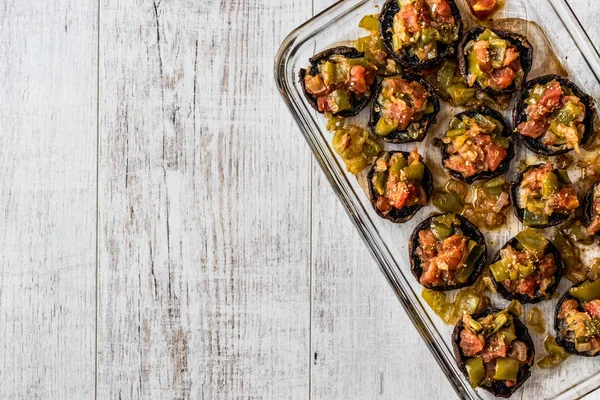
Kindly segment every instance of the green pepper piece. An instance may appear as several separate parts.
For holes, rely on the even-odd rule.
[[[569,292],[572,296],[580,300],[585,301],[589,301],[600,298],[600,279],[592,282],[588,281],[584,282],[580,286],[570,289]]]
[[[519,242],[525,249],[533,254],[538,258],[540,258],[543,256],[548,245],[548,240],[543,236],[534,230],[529,228],[527,228],[517,234],[516,238]]]
[[[502,336],[504,338],[504,342],[506,343],[510,343],[515,340],[517,339],[516,335],[512,330],[508,329],[502,329],[498,331],[498,334]]]
[[[560,109],[556,116],[555,121],[559,124],[565,125],[567,126],[573,121],[581,114],[583,110],[574,103],[569,101]]]
[[[398,128],[398,121],[394,119],[390,119],[383,117],[381,117],[378,121],[375,127],[375,133],[380,136],[386,136]]]
[[[510,138],[499,135],[492,135],[492,140],[494,144],[504,149],[508,149],[510,146]]]
[[[491,66],[494,68],[501,68],[503,65],[507,48],[507,42],[502,39],[491,39],[489,42],[489,55],[491,62]]]
[[[504,380],[512,381],[516,381],[518,376],[519,368],[519,361],[515,359],[506,357],[501,357],[496,360],[496,364],[495,373],[492,379],[499,381],[506,381]]]
[[[458,292],[454,302],[454,311],[455,317],[459,319],[462,318],[465,313],[470,315],[476,313],[482,300],[482,296],[476,293],[469,289],[465,289]]]
[[[480,68],[476,53],[474,50],[471,50],[468,55],[468,73],[473,75],[478,81],[486,76]]]
[[[454,78],[457,67],[456,61],[452,60],[446,60],[442,65],[438,72],[437,79],[438,86],[441,91],[449,96],[448,89],[452,83],[453,78]]]
[[[542,192],[543,196],[546,197],[550,196],[558,191],[559,187],[558,177],[552,172],[549,172],[541,176]]]
[[[493,39],[501,39],[499,36],[489,29],[485,29],[484,32],[482,32],[478,38],[478,40],[487,41],[489,41]]]
[[[481,357],[474,357],[467,360],[465,364],[471,386],[474,388],[478,387],[485,378],[485,370],[483,362]]]
[[[387,171],[383,171],[375,174],[373,178],[374,187],[379,195],[383,195],[385,191],[387,179]]]
[[[454,84],[448,87],[448,93],[451,97],[454,104],[457,105],[461,105],[465,104],[470,100],[475,97],[476,91],[472,88],[467,88],[464,84],[460,83],[458,84]]]
[[[544,215],[533,213],[527,209],[524,210],[523,220],[523,224],[526,226],[539,225],[548,223],[548,219],[549,218]]]
[[[554,354],[559,356],[560,358],[565,359],[569,357],[569,354],[560,346],[556,343],[555,338],[551,335],[549,335],[545,338],[544,343],[544,347],[546,351],[550,354]]]
[[[545,369],[549,369],[554,367],[558,365],[563,361],[558,355],[554,354],[550,354],[545,356],[536,363],[536,365],[540,368]]]
[[[491,179],[483,183],[483,187],[487,189],[499,187],[503,186],[506,182],[504,177],[503,176],[499,176]]]
[[[518,316],[520,316],[522,313],[522,307],[521,303],[517,300],[512,299],[507,309],[512,313]]]
[[[396,176],[400,176],[400,174],[401,170],[407,167],[408,163],[407,159],[404,157],[402,153],[398,153],[394,154],[390,161],[390,173],[391,173]]]
[[[333,99],[334,107],[331,107],[333,113],[337,113],[341,111],[351,109],[351,105],[349,99],[348,93],[344,89],[339,89],[334,91],[329,95]]]
[[[580,223],[582,222],[577,220],[571,223],[567,226],[562,229],[562,233],[566,235],[571,241],[576,242],[583,240],[588,238],[587,229]]]
[[[507,259],[500,259],[499,261],[491,265],[490,264],[490,269],[496,281],[499,282],[510,279],[510,273],[509,275],[510,267],[510,261]]]
[[[361,19],[359,23],[359,27],[362,28],[372,31],[379,31],[379,24],[378,17],[375,13],[375,15],[366,15]]]
[[[459,222],[456,217],[456,213],[448,213],[446,214],[440,215],[435,217],[432,222],[437,222],[445,225],[449,227],[453,227],[455,224],[459,224]]]
[[[319,67],[319,71],[321,74],[323,79],[323,83],[328,86],[335,83],[336,72],[336,68],[335,64],[329,61],[320,64]]]
[[[423,179],[425,168],[424,164],[421,162],[414,162],[403,169],[406,173],[408,179],[415,182],[419,182]]]
[[[446,136],[450,138],[453,138],[461,136],[465,134],[466,134],[467,130],[463,128],[464,129],[451,129],[446,132]]]
[[[534,274],[536,270],[535,266],[533,265],[520,265],[518,269],[518,277],[521,278],[528,278]]]
[[[463,201],[460,196],[453,192],[444,190],[435,190],[432,197],[432,202],[434,206],[443,212],[459,213],[463,210],[464,206]]]
[[[361,37],[356,40],[354,44],[356,49],[360,52],[365,52],[368,48],[369,45],[371,41],[371,36],[364,36],[366,37]]]
[[[373,68],[372,64],[364,57],[361,57],[357,58],[349,58],[347,59],[348,65],[353,66],[359,65],[368,70]]]
[[[377,156],[382,150],[382,146],[375,140],[371,137],[368,136],[366,140],[365,141],[362,152],[363,155],[368,158],[371,159]]]
[[[558,181],[563,184],[565,185],[569,185],[572,183],[567,172],[568,171],[560,170],[557,173]]]
[[[430,228],[436,240],[440,241],[445,239],[453,235],[454,233],[452,226],[449,226],[441,222],[433,220],[430,225]]]
[[[480,245],[473,241],[469,241],[469,244],[474,243],[465,261],[465,265],[457,271],[457,278],[458,282],[462,283],[466,282],[474,270],[476,266],[478,259],[483,255],[484,251],[484,246]]]
[[[422,290],[422,297],[425,301],[435,313],[447,323],[449,323],[453,318],[453,305],[446,302],[446,295],[442,292],[426,289]]]

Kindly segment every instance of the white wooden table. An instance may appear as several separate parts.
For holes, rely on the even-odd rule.
[[[79,0],[3,0],[0,4],[0,184],[0,399],[307,399],[448,399],[455,395],[353,229],[277,93],[272,74],[273,59],[280,42],[294,28],[334,0]],[[600,8],[595,0],[571,0],[593,38],[600,38]]]

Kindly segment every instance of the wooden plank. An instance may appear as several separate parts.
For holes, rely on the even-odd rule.
[[[310,16],[310,3],[302,0],[284,4],[278,1],[156,1],[105,0],[101,1],[100,68],[100,244],[98,350],[98,394],[100,398],[187,399],[306,398],[308,394],[309,298],[309,182],[311,156],[274,86],[272,67],[276,51],[287,32]]]
[[[0,176],[0,320],[2,340],[0,366],[0,398],[92,398],[94,391],[95,274],[96,214],[96,175],[97,3],[65,0],[50,2],[30,2],[4,0],[0,14],[0,100],[0,162],[2,169]]]

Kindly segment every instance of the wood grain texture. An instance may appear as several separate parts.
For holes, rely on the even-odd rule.
[[[0,399],[38,398],[92,398],[94,390],[95,271],[96,218],[96,139],[97,3],[65,0],[50,2],[28,2],[5,0],[0,7],[0,98],[2,102],[0,110],[0,225],[0,332],[2,339],[0,346]]]
[[[271,69],[276,51],[288,30],[310,17],[310,2],[296,2],[225,0],[219,2],[102,0],[101,5],[100,58],[100,238],[98,348],[99,355],[98,398],[185,399],[306,399],[309,385],[309,165],[311,157],[276,90]]]

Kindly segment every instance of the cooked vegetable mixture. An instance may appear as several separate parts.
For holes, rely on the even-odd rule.
[[[526,110],[527,120],[517,125],[517,130],[520,134],[537,140],[544,145],[556,147],[565,146],[569,149],[575,149],[578,153],[580,144],[585,132],[586,107],[579,97],[575,96],[569,88],[560,84],[556,79],[544,84],[536,84],[528,92],[528,96],[525,101],[527,105]]]
[[[377,113],[379,118],[374,127],[374,133],[384,137],[396,131],[403,132],[403,137],[407,139],[418,139],[423,133],[424,128],[420,122],[436,111],[432,97],[434,95],[417,80],[410,80],[397,76],[383,79],[379,93],[374,106],[374,112]]]
[[[507,310],[501,310],[476,319],[467,314],[463,318],[462,323],[463,327],[458,344],[462,357],[466,358],[464,364],[472,387],[485,387],[493,390],[494,383],[502,382],[506,388],[512,388],[518,384],[520,369],[531,364],[533,357],[530,340],[520,337],[515,327],[516,318]]]
[[[516,298],[524,302],[531,302],[549,298],[553,293],[556,287],[555,283],[560,279],[560,271],[554,253],[548,251],[549,243],[547,239],[532,229],[525,229],[499,251],[494,263],[489,266],[497,285],[501,285],[506,290],[498,290],[499,294],[508,299]]]
[[[428,196],[422,184],[426,168],[416,147],[407,158],[402,152],[396,152],[391,154],[386,152],[375,161],[374,172],[371,178],[373,186],[377,196],[375,207],[382,213],[388,213],[394,209],[401,209],[412,206],[419,205],[425,205],[428,201]]]
[[[345,163],[348,171],[356,175],[374,161],[382,149],[381,145],[365,130],[358,126],[351,125],[345,128],[340,128],[336,129],[333,139],[333,147],[337,154],[341,156]]]
[[[448,45],[458,40],[460,31],[459,26],[453,14],[450,0],[398,0],[400,11],[395,14],[393,22],[392,35],[393,50],[396,52],[403,49],[408,50],[408,55],[417,57],[420,61],[435,60],[439,56],[438,47],[439,43]]]
[[[560,171],[554,170],[554,166],[552,162],[530,167],[523,172],[520,182],[517,181],[518,188],[513,188],[513,193],[517,196],[516,203],[523,212],[522,218],[525,225],[530,226],[540,226],[550,223],[550,217],[556,214],[568,214],[579,207],[579,201],[577,197],[577,193],[565,171]]]
[[[469,86],[474,86],[476,82],[481,88],[488,88],[494,91],[501,91],[509,88],[514,83],[521,83],[524,79],[525,73],[522,67],[521,55],[517,47],[508,40],[489,29],[485,29],[477,38],[468,42],[464,47],[464,53],[467,57],[468,72],[466,78]]]
[[[376,69],[365,57],[353,58],[347,57],[341,54],[334,54],[329,57],[321,60],[316,68],[318,73],[313,74],[308,73],[304,75],[304,82],[307,93],[316,98],[318,111],[325,113],[337,114],[346,111],[353,111],[352,98],[361,98],[370,95],[371,85],[375,82]],[[315,72],[313,67],[310,72]]]
[[[472,177],[483,172],[491,173],[497,170],[508,154],[507,150],[510,146],[510,138],[502,135],[504,127],[500,121],[477,111],[476,113],[463,113],[452,119],[443,139],[444,146],[443,150],[448,157],[444,159],[444,166],[451,170],[458,172],[463,179]]]
[[[592,282],[587,281],[570,289],[558,306],[556,326],[558,336],[557,340],[567,351],[578,354],[590,356],[597,355],[600,351],[600,280]]]
[[[480,244],[464,233],[461,227],[461,222],[455,214],[445,214],[433,218],[429,227],[418,232],[418,246],[415,252],[421,263],[422,273],[419,280],[422,285],[429,288],[444,288],[463,284],[469,280],[485,252],[485,245]]]

